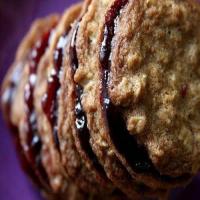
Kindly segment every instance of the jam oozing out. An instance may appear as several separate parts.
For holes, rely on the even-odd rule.
[[[188,177],[188,174],[182,177],[173,178],[168,176],[162,175],[157,171],[149,157],[147,152],[144,146],[139,145],[134,137],[130,135],[126,127],[126,124],[124,120],[120,111],[120,108],[115,106],[111,101],[109,95],[108,89],[109,85],[109,78],[110,74],[111,62],[110,58],[111,54],[112,43],[120,13],[124,7],[128,2],[128,0],[116,0],[107,14],[105,20],[104,29],[104,33],[102,37],[102,40],[100,48],[100,52],[99,56],[101,65],[102,75],[101,100],[102,108],[104,112],[108,127],[110,136],[118,152],[126,159],[129,164],[134,170],[135,172],[142,173],[149,173],[162,180],[167,181],[172,181],[175,179],[184,179]]]
[[[40,154],[42,145],[41,142],[38,132],[36,115],[34,105],[33,95],[35,87],[37,76],[37,70],[38,64],[48,45],[49,38],[50,34],[50,32],[46,32],[41,39],[37,41],[31,52],[29,60],[29,78],[25,88],[24,98],[26,106],[26,143],[25,154],[30,164],[35,172],[44,182],[48,184],[48,179],[45,171],[42,165],[41,160],[41,156]]]
[[[31,178],[38,186],[42,187],[40,180],[38,178],[32,168],[31,168],[29,163],[24,154],[20,141],[18,127],[13,124],[11,120],[11,106],[13,102],[16,92],[17,87],[21,79],[22,72],[24,65],[24,63],[18,63],[15,67],[14,71],[13,71],[8,84],[3,93],[2,98],[2,102],[4,110],[4,113],[9,127],[11,131],[16,148],[20,161],[20,163],[23,169]]]
[[[51,125],[51,127],[53,131],[54,140],[57,147],[59,150],[59,144],[57,131],[58,131],[57,123],[58,117],[58,100],[60,93],[60,76],[62,72],[63,57],[64,49],[65,46],[67,41],[67,34],[63,34],[65,35],[61,36],[58,42],[57,47],[54,53],[54,63],[50,76],[48,80],[48,84],[46,93],[44,95],[42,100],[42,104],[43,110],[47,117]]]
[[[91,147],[89,142],[90,138],[90,135],[89,130],[87,126],[87,119],[86,114],[84,110],[81,102],[81,98],[83,93],[83,89],[82,86],[76,83],[75,84],[75,92],[74,96],[75,100],[75,115],[76,119],[75,122],[75,126],[77,130],[79,140],[82,148],[89,158],[93,163],[95,168],[102,173],[104,173],[102,166],[99,164],[98,160]],[[79,66],[76,49],[76,40],[77,34],[79,27],[79,22],[77,22],[77,24],[73,33],[73,34],[70,46],[70,52],[69,50],[71,60],[71,64],[73,75],[74,75]]]

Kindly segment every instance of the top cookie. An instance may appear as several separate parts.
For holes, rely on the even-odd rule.
[[[75,75],[75,81],[82,85],[83,91],[82,103],[86,112],[91,135],[91,143],[101,161],[116,155],[131,175],[153,187],[171,187],[187,180],[199,170],[199,161],[197,155],[199,151],[198,114],[197,110],[199,102],[198,93],[199,77],[198,73],[199,59],[199,31],[200,7],[197,2],[188,0],[177,1],[171,0],[158,1],[160,0],[116,1],[97,1],[103,10],[96,19],[92,16],[84,31],[84,20],[81,22],[77,45],[79,67]],[[86,33],[88,39],[84,40]],[[103,153],[98,152],[107,152],[107,156]],[[90,47],[94,46],[93,52]]]

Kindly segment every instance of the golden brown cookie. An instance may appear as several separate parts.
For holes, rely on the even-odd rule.
[[[19,47],[16,56],[15,61],[11,69],[4,82],[2,90],[2,102],[4,109],[4,113],[8,121],[8,123],[14,134],[14,139],[16,142],[18,150],[20,154],[22,165],[25,170],[35,183],[44,189],[49,191],[49,181],[40,159],[40,147],[41,149],[40,139],[37,134],[33,136],[33,134],[27,134],[26,130],[22,130],[20,126],[25,119],[27,115],[25,108],[24,97],[25,90],[25,86],[28,80],[29,72],[33,59],[32,53],[40,48],[43,52],[46,46],[50,31],[57,22],[58,16],[54,15],[37,21],[33,24],[29,32]],[[40,58],[42,56],[38,56],[38,63]],[[41,47],[43,43],[44,48]],[[36,47],[36,43],[39,45]],[[37,31],[40,30],[40,32]]]
[[[83,134],[79,133],[75,126],[76,122],[75,117],[75,100],[76,102],[75,86],[73,78],[73,67],[75,58],[73,45],[73,41],[75,38],[77,26],[83,15],[86,11],[89,3],[87,0],[83,6],[82,11],[78,19],[74,22],[73,27],[68,37],[70,38],[68,43],[66,47],[66,53],[64,56],[63,80],[61,82],[61,97],[59,100],[59,130],[58,132],[62,155],[64,161],[64,165],[68,165],[68,172],[75,180],[80,187],[91,192],[96,193],[102,192],[109,193],[113,190],[112,186],[109,181],[103,173],[103,169],[98,163],[98,161],[89,144],[89,134],[85,138]],[[95,160],[89,160],[93,158]]]
[[[44,56],[38,71],[38,77],[37,86],[35,92],[35,106],[37,110],[37,116],[39,123],[39,131],[43,140],[43,156],[44,164],[49,172],[51,178],[60,168],[61,172],[65,168],[69,179],[77,184],[81,189],[85,191],[89,191],[96,190],[102,187],[97,187],[94,183],[96,182],[94,177],[92,181],[91,176],[91,172],[83,165],[75,146],[73,137],[70,131],[64,129],[60,132],[64,131],[65,140],[58,140],[58,135],[60,135],[58,125],[59,123],[62,124],[62,114],[58,114],[63,112],[62,108],[59,103],[61,89],[60,86],[60,78],[62,74],[63,68],[63,63],[65,60],[65,51],[66,45],[70,38],[69,34],[71,27],[71,25],[78,16],[81,9],[81,5],[76,5],[71,8],[65,12],[56,29],[49,49],[45,56]],[[63,186],[62,178],[59,173],[54,179],[56,184]],[[61,166],[60,159],[60,155],[62,158],[63,166]],[[64,101],[68,102],[67,97]]]
[[[22,101],[24,106],[21,112],[21,118],[19,122],[19,134],[22,146],[24,150],[26,156],[30,164],[35,170],[37,172],[37,176],[41,176],[49,184],[56,190],[57,190],[51,181],[51,178],[47,176],[46,170],[42,162],[42,157],[41,153],[43,146],[39,132],[38,127],[38,122],[36,110],[34,104],[34,93],[36,88],[37,74],[38,69],[41,61],[46,52],[49,47],[53,30],[57,23],[58,17],[56,21],[50,20],[48,25],[47,22],[49,21],[44,21],[43,26],[41,27],[47,26],[42,33],[41,31],[41,36],[37,39],[31,50],[28,61],[24,68],[23,80],[22,89],[21,87]]]
[[[87,113],[91,114],[92,112],[94,119],[96,116],[96,108],[92,106],[93,102],[95,105],[96,97],[96,91],[94,91],[88,95],[89,105],[84,107],[82,106],[86,102],[83,102],[86,95],[83,94],[82,93],[82,85],[78,84],[77,83],[76,79],[84,77],[84,75],[91,79],[90,84],[86,79],[81,81],[86,81],[87,86],[88,90],[95,87],[99,84],[98,79],[98,70],[93,68],[96,64],[95,55],[98,49],[98,39],[94,37],[98,37],[98,28],[97,26],[101,27],[99,24],[103,21],[103,17],[98,16],[104,16],[105,11],[109,6],[109,2],[92,1],[86,13],[77,26],[77,30],[74,31],[74,37],[78,38],[71,43],[76,47],[75,51],[77,51],[77,59],[76,56],[76,52],[72,55],[73,61],[72,66],[75,73],[75,86],[72,87],[71,95],[75,102],[71,112],[76,111],[75,115],[75,119],[71,120],[76,122],[75,127],[82,136],[85,135],[85,138],[90,138],[90,144],[93,140],[97,143],[99,142],[97,134],[99,134],[99,130],[97,126],[93,123],[93,119],[87,117]],[[112,182],[131,198],[139,196],[136,191],[141,194],[141,190],[143,194],[148,193],[154,194],[161,193],[163,194],[164,192],[152,190],[147,187],[139,182],[135,182],[130,176],[126,170],[121,164],[118,160],[115,155],[109,155],[108,147],[104,146],[104,152],[96,146],[92,144],[92,148],[98,159],[100,158],[100,163],[104,168],[106,174]],[[67,79],[65,79],[64,85],[67,85]],[[76,35],[76,31],[78,31],[77,36]],[[101,124],[101,121],[97,122]],[[88,129],[88,124],[90,124]],[[97,132],[95,136],[95,131]]]
[[[107,161],[116,156],[126,168],[132,177],[154,188],[169,188],[187,182],[198,169],[198,159],[194,160],[190,158],[195,156],[198,148],[198,137],[186,131],[182,133],[181,129],[191,121],[182,117],[192,110],[188,107],[186,111],[182,106],[191,105],[190,90],[190,82],[197,83],[198,77],[195,70],[198,65],[198,36],[199,4],[193,1],[176,1],[172,0],[158,1],[119,1],[115,0],[110,3],[100,22],[92,21],[94,28],[87,28],[88,40],[83,39],[84,33],[80,31],[77,44],[78,54],[80,66],[75,75],[75,80],[84,88],[82,103],[87,114],[88,124],[91,134],[92,145],[95,149],[99,159]],[[84,48],[90,45],[98,46],[92,57]],[[174,75],[180,76],[173,87],[171,86]],[[182,82],[178,83],[181,79],[182,69],[186,70]],[[99,6],[105,5],[105,1],[98,1]],[[196,112],[193,108],[192,116],[196,116]],[[185,46],[190,54],[185,52]],[[192,126],[198,121],[192,121]],[[98,19],[102,17],[99,13]]]
[[[64,189],[68,184],[65,180],[68,176],[62,164],[59,143],[57,138],[58,110],[58,105],[57,101],[59,93],[60,86],[59,77],[62,71],[62,63],[64,50],[67,40],[67,36],[69,31],[71,27],[71,24],[74,20],[79,14],[80,10],[80,5],[76,5],[68,10],[66,10],[64,14],[60,19],[58,24],[55,28],[52,34],[51,39],[50,45],[46,53],[43,57],[38,67],[36,87],[34,94],[34,104],[36,111],[38,123],[38,129],[43,143],[42,148],[42,161],[48,174],[51,179],[51,183],[56,191]]]

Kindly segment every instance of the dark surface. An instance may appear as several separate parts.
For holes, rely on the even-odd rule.
[[[62,11],[74,2],[78,2],[74,0],[0,0],[0,69],[0,85],[6,71],[14,58],[14,55],[17,47],[23,36],[27,31],[31,23],[35,18],[44,16],[50,13],[55,12],[60,12]],[[22,171],[19,165],[12,140],[6,126],[3,121],[1,114],[0,115],[0,184],[0,200],[39,200],[40,198],[38,194],[34,189]],[[172,193],[171,199],[185,199],[196,200],[200,199],[200,178],[198,175],[194,180],[184,191],[180,190],[177,190]]]

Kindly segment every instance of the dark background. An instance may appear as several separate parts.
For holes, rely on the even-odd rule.
[[[70,5],[78,0],[0,0],[0,85],[1,85],[3,77],[8,68],[13,61],[16,49],[19,43],[27,31],[29,27],[31,22],[36,18],[48,15],[50,13],[61,12]],[[11,137],[3,121],[1,113],[0,114],[0,200],[39,200],[40,197],[36,189],[34,189],[27,178],[22,171],[17,160],[14,147],[12,143]],[[200,200],[200,176],[197,176],[191,184],[185,189],[179,189],[173,192],[170,199],[176,200],[185,199],[196,200]]]

